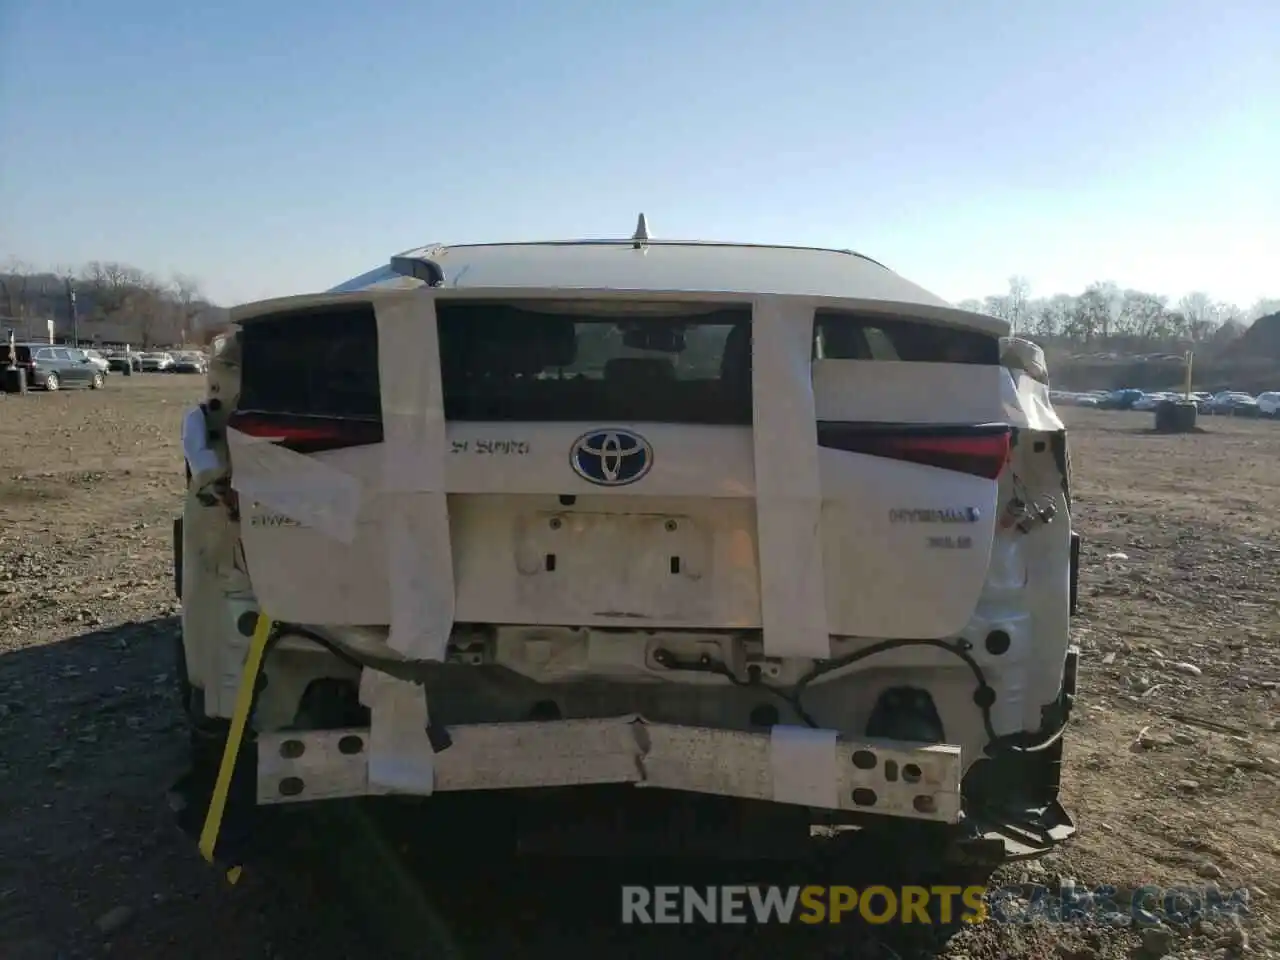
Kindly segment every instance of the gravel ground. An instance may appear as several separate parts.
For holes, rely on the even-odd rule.
[[[507,864],[443,897],[468,956],[575,955],[838,958],[911,956],[1076,958],[1280,956],[1280,544],[1280,424],[1206,418],[1201,434],[1167,438],[1150,433],[1150,415],[1069,409],[1078,499],[1075,524],[1085,537],[1078,637],[1084,652],[1079,709],[1067,750],[1065,799],[1082,827],[1076,840],[1043,862],[1004,870],[996,882],[1067,891],[1109,883],[1128,891],[1144,883],[1249,890],[1243,915],[1140,929],[1113,916],[1065,923],[982,924],[951,933],[841,927],[824,931],[635,931],[575,907],[575,892],[606,889],[603,875],[514,875]],[[163,793],[181,770],[185,740],[173,686],[176,613],[170,565],[170,519],[180,507],[179,417],[202,389],[198,376],[115,376],[105,391],[0,397],[0,956],[10,960],[107,956],[327,960],[371,955],[354,919],[331,895],[298,875],[252,872],[235,888],[224,883],[173,826]]]

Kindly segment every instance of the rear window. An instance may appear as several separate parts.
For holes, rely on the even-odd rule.
[[[835,311],[818,311],[815,317],[815,359],[956,363],[1000,365],[999,338],[989,334],[931,323],[923,320],[892,315]]]
[[[240,410],[368,419],[380,419],[381,411],[376,318],[371,304],[363,304],[295,311],[247,323],[240,332],[242,355]]]
[[[750,312],[748,307],[707,308],[627,304],[597,308],[518,305],[513,304],[437,302],[445,416],[450,421],[624,421],[747,425],[752,422]]]

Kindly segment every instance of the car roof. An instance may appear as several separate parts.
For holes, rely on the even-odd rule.
[[[444,273],[446,287],[570,287],[669,290],[677,289],[821,295],[818,288],[862,286],[869,280],[898,287],[937,306],[946,302],[901,278],[874,260],[853,252],[822,248],[700,241],[646,241],[638,248],[631,240],[580,240],[420,246],[396,255],[394,259],[436,263]],[[388,265],[349,281],[357,289],[403,275]]]
[[[448,289],[569,289],[662,292],[733,293],[739,295],[776,295],[883,302],[946,311],[972,327],[998,334],[1008,333],[1008,325],[1000,319],[962,310],[861,253],[828,248],[705,241],[654,240],[646,239],[551,241],[419,246],[394,256],[387,263],[325,291],[334,294],[405,286],[407,278],[432,278]]]

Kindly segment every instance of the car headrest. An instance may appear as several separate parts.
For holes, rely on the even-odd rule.
[[[744,378],[749,384],[752,367],[752,330],[749,324],[741,323],[734,326],[726,337],[721,358],[721,380],[728,382],[735,383]]]

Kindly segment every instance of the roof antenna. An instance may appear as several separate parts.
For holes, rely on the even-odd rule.
[[[646,245],[650,238],[646,217],[643,212],[639,214],[636,230],[632,238],[634,249],[640,249]]]

